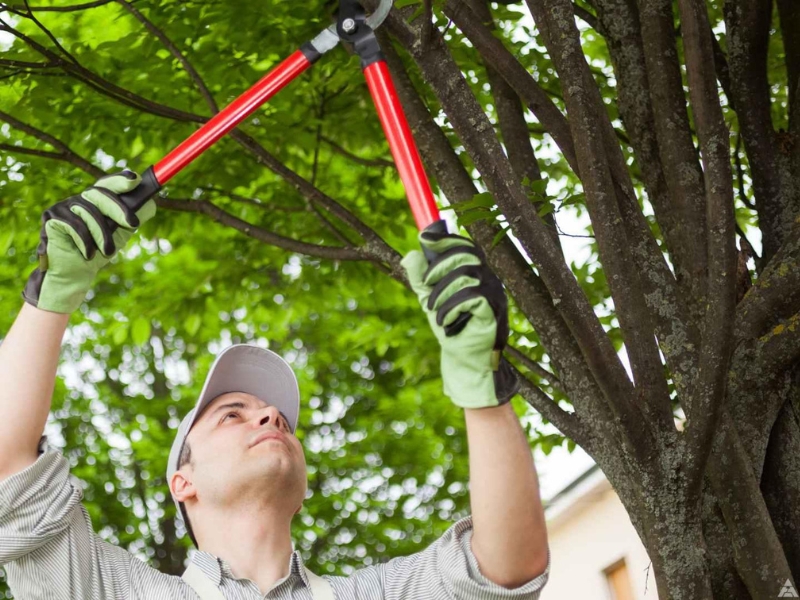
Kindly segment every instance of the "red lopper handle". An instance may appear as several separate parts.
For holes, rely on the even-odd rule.
[[[154,166],[154,174],[159,184],[163,185],[212,145],[236,126],[313,64],[299,49],[212,118],[193,134]]]
[[[385,61],[379,60],[364,68],[366,80],[407,195],[412,212],[419,230],[423,230],[441,219],[429,181],[423,167],[422,162]]]

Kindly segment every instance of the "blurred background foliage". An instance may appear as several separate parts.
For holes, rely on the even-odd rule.
[[[442,395],[436,344],[412,294],[373,263],[318,259],[272,247],[201,215],[163,210],[100,277],[86,304],[72,319],[47,434],[68,458],[85,491],[85,502],[98,534],[165,571],[181,573],[190,541],[177,523],[164,476],[168,450],[180,419],[192,406],[215,353],[229,343],[252,342],[269,346],[292,362],[300,381],[303,403],[299,431],[309,466],[309,496],[294,523],[295,542],[316,572],[343,574],[361,565],[419,551],[468,511],[468,468],[463,415]],[[416,247],[415,228],[356,58],[339,47],[257,113],[242,127],[284,164],[348,208],[401,253]],[[330,21],[333,9],[327,2],[161,1],[137,0],[134,5],[179,47],[201,75],[220,107],[225,105]],[[196,129],[192,123],[169,120],[113,99],[55,69],[9,73],[0,86],[0,109],[60,140],[95,166],[110,172],[125,166],[142,172]],[[118,2],[109,2],[82,11],[35,11],[37,18],[83,67],[153,102],[207,117],[209,111],[182,65]],[[0,335],[9,328],[21,304],[20,291],[33,266],[41,212],[51,204],[85,188],[94,179],[72,163],[8,150],[13,145],[50,153],[59,149],[4,123],[0,133]],[[343,243],[302,195],[230,139],[224,139],[172,181],[164,193],[171,199],[207,199],[261,228],[317,245]],[[533,446],[542,443],[547,450],[565,440],[517,399]],[[2,18],[50,49],[55,44],[35,23],[5,11]],[[0,39],[3,58],[34,62],[42,58],[5,34]],[[480,71],[476,57],[453,30],[454,51],[469,70]],[[528,340],[532,357],[542,359],[529,324],[518,321],[519,340]],[[552,178],[568,172],[551,156]],[[521,15],[503,8],[509,28]],[[71,6],[71,2],[37,2],[34,6]],[[535,65],[531,54],[528,66],[547,72],[548,64]]]

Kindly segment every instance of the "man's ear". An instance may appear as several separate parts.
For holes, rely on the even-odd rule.
[[[197,492],[192,482],[183,471],[177,471],[172,477],[170,484],[170,488],[176,499],[180,502],[186,502],[188,499],[196,497]]]

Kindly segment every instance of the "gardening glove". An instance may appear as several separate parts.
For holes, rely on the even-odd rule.
[[[45,211],[42,217],[43,224],[38,248],[39,266],[31,275],[23,292],[24,299],[30,304],[46,311],[69,314],[78,308],[89,290],[98,271],[109,262],[113,255],[127,243],[137,227],[154,216],[156,209],[155,200],[149,200],[140,207],[128,207],[119,196],[135,189],[142,179],[138,175],[128,170],[103,177],[97,183],[80,194],[59,202]]]
[[[457,405],[464,408],[477,408],[497,406],[508,402],[518,389],[518,382],[512,367],[501,355],[509,333],[506,295],[501,282],[486,264],[483,252],[469,239],[451,234],[424,232],[418,237],[424,249],[437,255],[430,264],[421,251],[412,251],[402,261],[412,287],[418,297],[441,348],[441,369],[445,394]]]

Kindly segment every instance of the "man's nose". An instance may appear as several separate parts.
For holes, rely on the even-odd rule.
[[[266,406],[258,413],[258,423],[260,427],[268,424],[280,430],[284,429],[280,412],[275,406]]]

